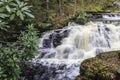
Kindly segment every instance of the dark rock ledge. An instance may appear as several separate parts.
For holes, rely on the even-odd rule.
[[[80,67],[80,74],[81,75],[77,76],[76,80],[120,80],[120,51],[113,51],[109,52],[101,53],[101,54],[96,56],[96,57],[88,59],[82,62],[81,66]]]

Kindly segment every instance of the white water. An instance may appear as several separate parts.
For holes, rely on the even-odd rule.
[[[45,68],[44,72],[39,72],[42,74],[38,74],[35,76],[39,77],[35,80],[74,80],[77,75],[79,75],[80,70],[79,69],[81,62],[86,59],[93,57],[102,52],[108,51],[119,50],[120,50],[120,25],[114,26],[116,25],[110,24],[105,24],[101,22],[90,22],[84,25],[78,25],[73,23],[69,23],[68,26],[62,29],[55,30],[48,32],[44,33],[42,37],[41,37],[39,41],[40,41],[39,45],[40,49],[40,54],[32,61],[37,64],[33,64],[35,65],[40,64]]]
[[[116,13],[112,14],[108,13],[110,14],[105,14],[102,16],[104,20],[120,20],[120,14],[114,14]]]

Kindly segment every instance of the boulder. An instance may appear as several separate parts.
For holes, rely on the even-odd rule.
[[[81,66],[80,67],[80,74],[81,75],[77,76],[76,80],[120,80],[120,51],[110,51],[112,52],[108,52],[102,53],[93,58],[88,59],[82,62]]]

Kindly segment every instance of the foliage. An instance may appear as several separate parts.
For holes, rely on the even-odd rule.
[[[35,29],[32,24],[26,27],[24,24],[24,29],[25,31],[22,30],[17,22],[18,20],[23,27],[23,20],[30,18],[34,18],[34,17],[31,13],[31,9],[30,11],[31,6],[28,6],[27,3],[20,0],[0,0],[0,41],[0,45],[2,44],[4,45],[0,46],[0,80],[18,80],[20,78],[21,70],[21,65],[24,64],[27,64],[24,62],[27,62],[32,59],[37,51],[37,41],[38,43],[37,33]],[[21,31],[21,35],[20,35],[15,36],[17,39],[17,36],[20,38],[16,41],[12,43],[11,42],[5,42],[2,36],[6,38],[7,40],[8,41],[7,36],[12,37],[8,35],[12,35],[13,36],[19,31],[14,28],[16,27]],[[11,31],[12,31],[12,33],[8,33]],[[13,24],[13,22],[15,23],[17,24]],[[21,64],[18,63],[23,63]]]
[[[83,10],[80,10],[79,15],[77,18],[77,20],[83,19],[84,21],[86,14],[87,13]]]
[[[29,29],[25,30],[27,31],[21,32],[21,34],[17,43],[15,44],[11,44],[1,47],[0,48],[0,80],[18,80],[20,78],[19,74],[20,76],[20,71],[22,70],[20,70],[22,65],[27,65],[29,60],[30,62],[35,55],[36,52],[37,54],[37,44],[38,42],[37,33],[34,27],[32,26],[34,25],[28,25],[27,28]],[[21,63],[23,64],[18,64]],[[20,46],[17,46],[18,45]]]
[[[19,58],[18,48],[13,45],[9,44],[11,45],[8,45],[4,47],[0,47],[0,80],[17,80],[19,77],[20,72],[19,61],[20,61]]]
[[[28,61],[32,59],[34,57],[35,53],[37,53],[38,48],[37,50],[38,41],[37,32],[33,26],[32,24],[27,26],[28,29],[25,31],[21,32],[21,34],[19,38],[19,42],[21,43],[23,48],[22,55],[21,57],[22,61]]]
[[[98,11],[102,11],[102,6],[97,6],[92,10],[96,12]]]
[[[22,31],[20,36],[18,40],[18,42],[22,44],[23,45],[18,47],[22,49],[21,53],[20,60],[22,64],[20,64],[21,70],[21,75],[20,73],[21,78],[19,79],[23,80],[22,77],[24,77],[25,70],[26,68],[30,68],[31,66],[31,61],[35,56],[38,50],[38,46],[36,45],[38,45],[38,41],[37,32],[33,26],[32,24],[27,26],[27,30],[26,31]]]
[[[28,6],[27,3],[19,0],[1,0],[0,3],[1,3],[0,8],[1,6],[0,11],[1,18],[7,18],[11,20],[13,20],[17,17],[18,17],[22,20],[24,20],[24,18],[28,16],[32,18],[34,18],[34,16],[32,15],[30,10],[28,10],[32,7],[30,6]]]
[[[4,23],[1,19],[0,21],[0,29],[3,30],[7,30],[8,27],[9,29],[9,27],[5,21]]]
[[[15,37],[14,35],[13,33],[17,33],[18,34],[14,34],[16,35],[16,37],[19,36],[20,32],[20,30],[24,30],[26,28],[24,27],[23,26],[29,25],[26,23],[30,22],[27,20],[35,17],[31,14],[31,6],[30,6],[25,2],[22,0],[23,1],[19,0],[0,0],[0,40],[5,41],[7,41],[14,37]],[[4,33],[4,37],[3,35]]]

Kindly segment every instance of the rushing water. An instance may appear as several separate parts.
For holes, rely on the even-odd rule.
[[[69,23],[68,26],[62,29],[54,30],[47,32],[45,32],[42,36],[39,41],[39,50],[40,54],[33,60],[34,66],[36,66],[40,67],[36,73],[35,78],[33,79],[38,80],[74,80],[77,75],[79,75],[80,70],[79,69],[81,62],[86,59],[89,58],[93,57],[102,52],[120,49],[120,25],[107,24],[100,22],[90,22],[84,25],[80,25],[73,23]]]

